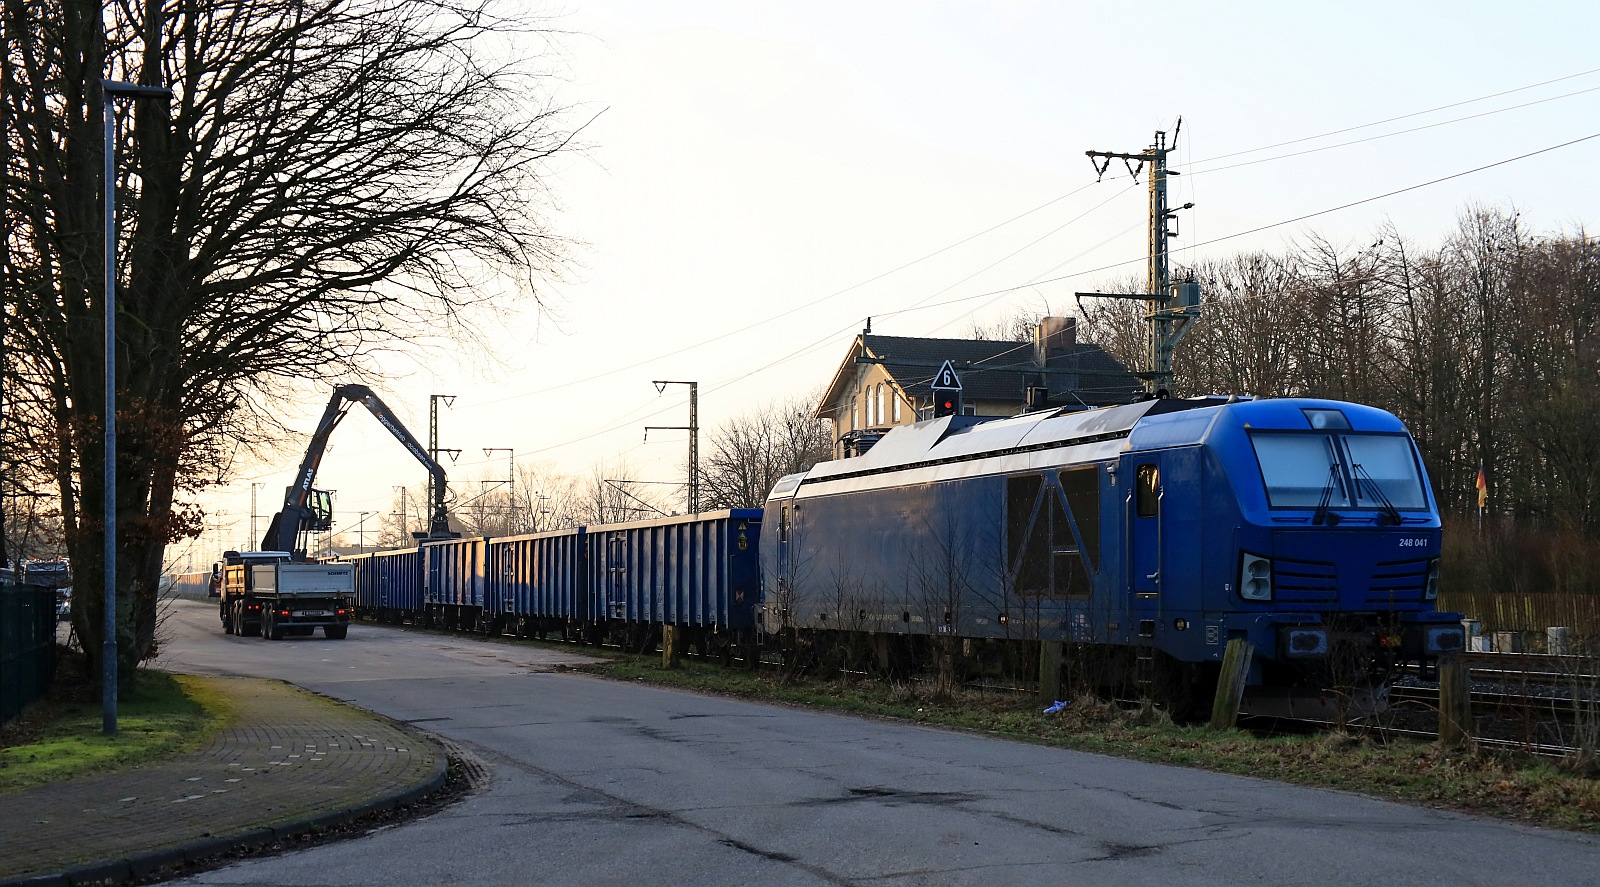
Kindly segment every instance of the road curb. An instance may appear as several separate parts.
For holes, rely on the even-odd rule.
[[[437,748],[432,771],[426,778],[350,807],[269,826],[252,828],[230,834],[203,838],[110,861],[81,865],[54,872],[0,880],[0,887],[76,887],[80,885],[120,883],[146,878],[167,869],[200,863],[228,853],[261,848],[308,834],[340,826],[372,814],[398,808],[418,801],[443,787],[448,776],[450,756],[443,743],[406,724],[403,729]],[[369,712],[372,717],[398,724],[392,719]]]

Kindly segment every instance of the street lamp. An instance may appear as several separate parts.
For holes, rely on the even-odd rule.
[[[103,734],[111,737],[117,734],[117,695],[116,530],[116,458],[115,277],[115,98],[172,97],[171,89],[101,79],[104,130],[102,187],[104,194],[104,378],[105,392],[103,548],[104,573],[103,664]]]

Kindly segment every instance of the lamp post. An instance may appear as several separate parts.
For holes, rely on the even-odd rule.
[[[103,152],[104,244],[104,379],[105,391],[104,422],[103,538],[104,592],[102,693],[104,735],[113,736],[117,734],[117,666],[116,519],[116,453],[115,280],[115,98],[172,98],[171,89],[101,79],[104,132]]]

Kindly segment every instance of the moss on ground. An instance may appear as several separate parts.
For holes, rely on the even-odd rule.
[[[67,684],[25,713],[23,717],[0,733],[0,793],[110,770],[161,761],[197,748],[226,722],[227,701],[202,679],[142,669],[134,689],[118,698],[116,736],[103,734],[103,708],[97,695],[92,700],[80,685]]]

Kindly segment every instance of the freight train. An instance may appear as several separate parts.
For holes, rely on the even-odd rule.
[[[662,626],[675,625],[701,650],[752,659],[767,653],[894,671],[938,661],[946,669],[1026,668],[1038,643],[1063,643],[1076,677],[1102,686],[1133,685],[1179,710],[1205,707],[1230,639],[1254,644],[1244,709],[1259,714],[1296,714],[1331,702],[1345,711],[1378,708],[1397,668],[1462,650],[1460,616],[1436,611],[1441,537],[1440,516],[1415,444],[1399,420],[1380,409],[1332,400],[1212,398],[1150,400],[1108,408],[1045,411],[1004,418],[946,416],[894,428],[863,455],[824,463],[779,481],[762,509],[735,510],[506,538],[456,540],[355,557],[359,609],[382,619],[653,648]]]

